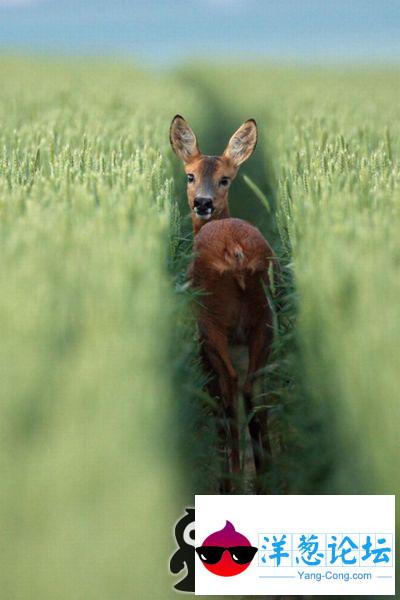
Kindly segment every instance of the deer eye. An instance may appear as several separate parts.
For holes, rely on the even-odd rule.
[[[229,179],[228,177],[224,177],[220,179],[219,185],[225,187],[229,185]]]
[[[190,183],[194,182],[195,177],[194,174],[189,173],[188,175],[187,173],[187,179],[188,183]]]

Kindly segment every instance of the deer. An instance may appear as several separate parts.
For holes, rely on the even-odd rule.
[[[187,195],[192,221],[194,240],[193,244],[194,256],[188,270],[188,278],[193,288],[203,293],[197,308],[197,321],[202,365],[209,378],[207,388],[211,396],[220,399],[229,427],[230,446],[229,469],[234,476],[240,473],[240,433],[238,414],[239,377],[232,360],[232,352],[236,346],[246,346],[248,354],[248,366],[242,391],[256,474],[261,476],[267,468],[271,451],[266,413],[254,410],[253,389],[256,374],[267,362],[273,339],[273,312],[265,291],[271,284],[270,277],[277,260],[271,247],[258,229],[247,221],[230,217],[228,191],[241,166],[253,153],[257,143],[257,125],[254,119],[247,120],[231,137],[222,155],[216,156],[204,155],[199,148],[196,135],[183,117],[177,114],[172,121],[170,129],[170,142],[173,150],[183,162],[187,180]]]

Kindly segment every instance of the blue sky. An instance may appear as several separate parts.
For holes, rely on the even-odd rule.
[[[0,0],[0,50],[10,52],[18,51],[59,54],[89,54],[126,56],[155,65],[189,61],[192,57],[218,60],[242,58],[318,62],[400,62],[400,0],[107,0]]]

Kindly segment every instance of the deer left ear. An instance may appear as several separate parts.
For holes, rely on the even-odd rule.
[[[184,163],[188,163],[200,156],[200,151],[198,145],[196,136],[184,118],[177,114],[173,119],[170,128],[170,140],[171,146],[174,151],[181,159]]]
[[[228,157],[237,167],[239,166],[251,156],[256,147],[258,134],[256,121],[253,119],[249,119],[233,134],[224,152],[224,156]]]

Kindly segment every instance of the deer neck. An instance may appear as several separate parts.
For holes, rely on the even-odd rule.
[[[194,237],[199,232],[202,227],[208,223],[213,220],[218,220],[231,217],[230,216],[229,210],[227,206],[220,212],[216,214],[211,216],[211,218],[207,220],[203,220],[199,218],[192,212],[192,219],[193,231]]]

